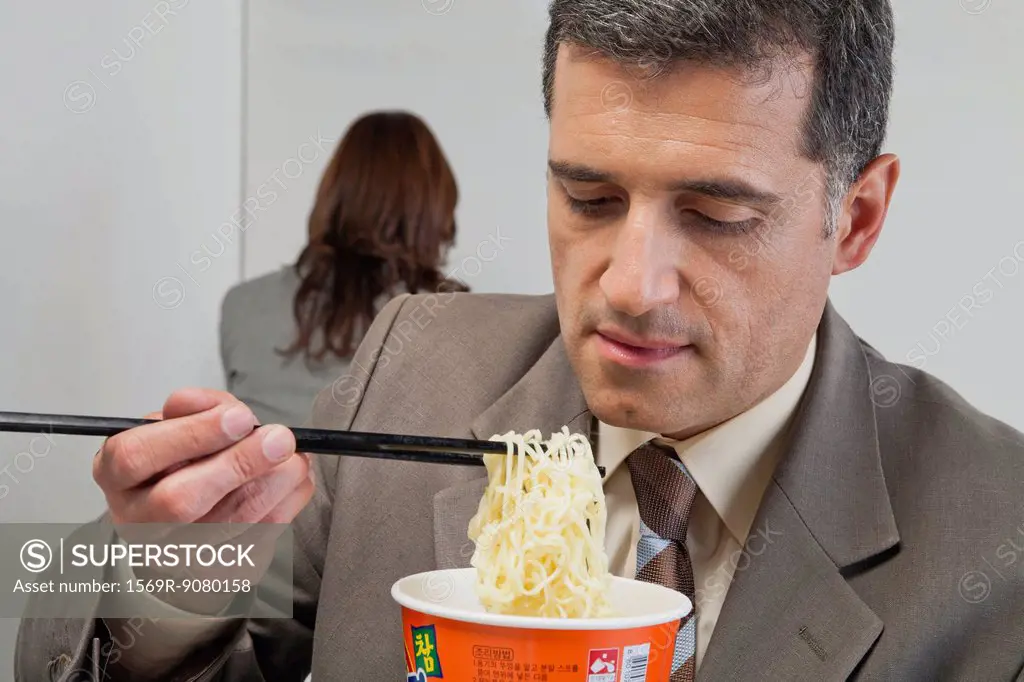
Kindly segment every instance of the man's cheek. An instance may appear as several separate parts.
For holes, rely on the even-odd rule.
[[[598,286],[595,277],[588,271],[593,267],[581,256],[583,252],[582,247],[558,241],[552,238],[551,260],[552,276],[560,307],[565,304],[571,308],[579,307],[587,295],[588,288],[594,289]]]

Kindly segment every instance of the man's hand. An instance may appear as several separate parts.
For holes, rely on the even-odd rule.
[[[94,458],[93,475],[105,495],[114,527],[128,543],[141,534],[145,542],[171,543],[194,542],[217,545],[226,541],[252,543],[254,567],[244,569],[213,566],[168,568],[136,567],[138,578],[247,578],[256,583],[272,562],[276,539],[309,501],[315,489],[308,455],[296,453],[294,435],[285,426],[258,426],[251,410],[228,393],[213,390],[185,389],[170,395],[161,413],[146,416],[162,420],[126,431],[108,439]],[[155,594],[174,606],[196,613],[217,613],[231,600],[232,594]],[[176,524],[167,534],[155,538],[155,530],[146,530],[132,524]],[[193,524],[239,524],[221,528]]]
[[[258,426],[251,409],[226,392],[188,388],[171,394],[161,413],[148,416],[163,421],[138,427],[109,438],[93,460],[93,476],[105,495],[114,524],[149,523],[290,523],[311,498],[315,487],[311,478],[308,456],[296,453],[294,435],[284,426]]]

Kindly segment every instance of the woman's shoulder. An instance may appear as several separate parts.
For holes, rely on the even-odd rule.
[[[225,309],[243,308],[258,303],[262,308],[269,303],[276,303],[282,300],[288,301],[292,299],[299,284],[299,279],[293,267],[289,265],[272,272],[250,279],[232,286],[225,295],[223,305]]]

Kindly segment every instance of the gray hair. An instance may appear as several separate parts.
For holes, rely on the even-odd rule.
[[[811,101],[804,122],[802,154],[826,168],[827,235],[835,231],[843,198],[868,163],[880,154],[886,130],[893,75],[894,24],[890,0],[552,0],[549,11],[550,24],[546,35],[543,76],[545,113],[550,117],[555,63],[559,47],[563,43],[589,48],[625,66],[638,66],[651,77],[683,60],[715,66],[734,67],[754,78],[772,78],[781,61],[792,67],[800,54],[811,55],[814,77],[806,91]]]

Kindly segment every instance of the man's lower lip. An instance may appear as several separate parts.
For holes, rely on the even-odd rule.
[[[595,336],[601,355],[607,359],[622,365],[633,367],[645,367],[676,357],[690,347],[684,346],[660,349],[641,348],[616,341],[598,333]]]

